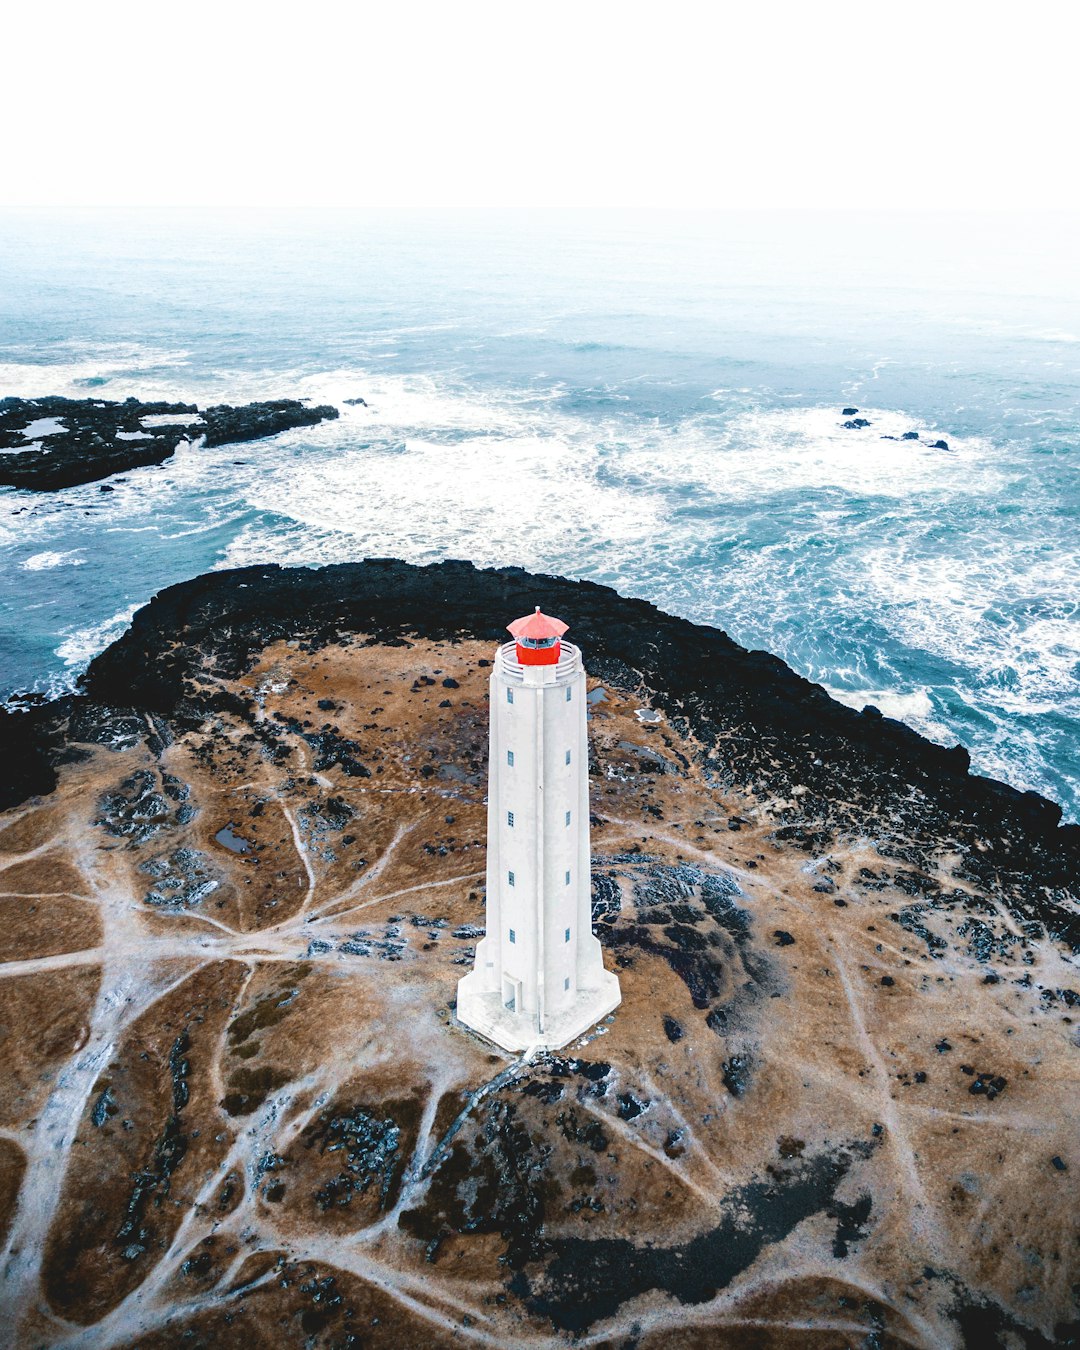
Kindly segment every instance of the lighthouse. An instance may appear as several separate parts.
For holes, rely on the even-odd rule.
[[[579,648],[563,640],[567,624],[537,611],[507,625],[513,639],[497,648],[490,680],[490,727],[486,891],[486,935],[477,945],[474,968],[458,985],[457,1015],[460,1021],[508,1051],[559,1048],[585,1032],[620,1004],[618,977],[604,969],[600,944],[592,932],[586,679]]]

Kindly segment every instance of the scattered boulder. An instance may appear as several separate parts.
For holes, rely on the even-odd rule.
[[[750,1086],[752,1066],[750,1056],[743,1054],[736,1054],[722,1064],[722,1075],[723,1081],[731,1095],[737,1098],[742,1097]]]

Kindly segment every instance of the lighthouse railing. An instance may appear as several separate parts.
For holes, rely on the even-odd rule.
[[[556,680],[558,681],[571,675],[581,668],[581,656],[580,649],[573,644],[563,642],[561,646],[560,659],[556,666]]]
[[[497,652],[503,676],[513,683],[525,683],[525,667],[516,659],[516,643],[512,641],[502,645]],[[557,682],[570,677],[581,668],[581,654],[576,645],[563,641],[560,650],[560,658],[555,667],[555,678]]]

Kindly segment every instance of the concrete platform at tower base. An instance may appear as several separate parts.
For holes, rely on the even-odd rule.
[[[497,992],[475,992],[468,988],[469,978],[460,983],[458,993],[457,1019],[464,1025],[505,1050],[516,1053],[531,1050],[559,1050],[587,1032],[620,1005],[621,997],[618,978],[605,970],[599,987],[580,991],[575,1001],[555,1016],[546,1018],[543,1032],[538,1031],[535,1016],[510,1013],[503,1005]]]

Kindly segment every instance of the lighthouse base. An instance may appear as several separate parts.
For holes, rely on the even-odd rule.
[[[517,1053],[532,1050],[558,1050],[583,1035],[616,1008],[621,1001],[619,982],[614,974],[601,969],[598,986],[580,990],[575,1000],[559,1010],[556,1014],[545,1017],[542,1029],[538,1027],[535,1014],[510,1012],[504,1005],[499,992],[481,989],[476,971],[463,978],[458,985],[457,1018],[464,1025],[506,1051]]]

